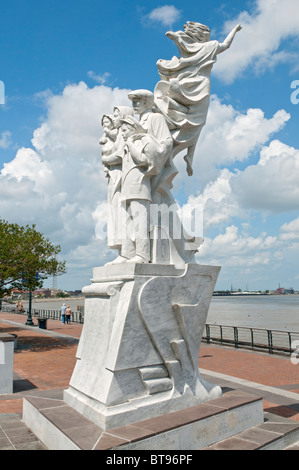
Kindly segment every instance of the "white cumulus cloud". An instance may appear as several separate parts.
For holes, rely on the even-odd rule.
[[[105,253],[100,241],[96,239],[96,222],[94,214],[99,203],[106,199],[107,183],[101,162],[99,140],[102,134],[101,118],[104,113],[112,113],[115,105],[132,105],[127,97],[128,90],[113,89],[103,86],[88,87],[83,81],[79,83],[66,86],[60,96],[48,92],[44,97],[48,111],[46,119],[33,133],[32,148],[20,148],[12,160],[4,164],[0,174],[0,212],[3,219],[23,224],[36,224],[38,229],[51,239],[52,243],[59,243],[62,248],[62,255],[67,261],[69,270],[73,266],[80,270],[86,268],[86,261],[95,256],[86,279],[90,279],[92,266],[98,264]]]
[[[281,227],[280,239],[282,240],[291,241],[295,241],[299,242],[299,217],[295,219],[288,223],[283,224]]]
[[[87,76],[96,82],[101,85],[103,85],[106,83],[110,76],[110,74],[109,72],[105,72],[102,74],[97,74],[93,71],[88,71]]]
[[[262,233],[256,237],[241,233],[238,227],[234,225],[230,225],[225,229],[224,233],[221,233],[213,239],[207,238],[200,251],[198,257],[201,262],[202,262],[213,253],[213,264],[217,264],[235,267],[245,266],[248,267],[262,264],[267,265],[271,260],[271,249],[275,247],[277,243],[277,237],[268,235],[267,233]]]
[[[92,267],[106,263],[111,255],[105,241],[99,235],[103,228],[104,211],[107,198],[107,183],[101,162],[99,141],[102,131],[100,122],[103,114],[112,112],[116,105],[132,105],[127,97],[129,90],[115,89],[101,85],[90,88],[83,82],[66,86],[62,93],[57,95],[48,92],[43,95],[47,108],[47,116],[33,134],[32,148],[20,148],[13,159],[5,164],[0,174],[0,212],[2,218],[23,224],[32,223],[55,243],[62,245],[62,257],[67,260],[70,278],[79,279],[81,272],[89,283]],[[181,155],[175,158],[180,173],[175,180],[188,183],[189,203],[204,205],[204,232],[205,242],[200,250],[200,263],[204,258],[209,264],[215,262],[231,266],[238,258],[249,266],[258,266],[258,262],[266,263],[274,249],[279,259],[280,243],[287,243],[286,238],[297,232],[293,226],[283,227],[277,240],[268,235],[252,236],[250,230],[241,232],[234,223],[235,219],[246,221],[248,210],[268,207],[273,211],[277,210],[277,201],[284,200],[285,207],[292,202],[298,205],[298,151],[276,140],[267,144],[271,135],[281,129],[289,119],[289,115],[282,110],[267,119],[261,109],[252,109],[242,113],[222,103],[215,95],[212,100],[207,124],[200,138],[194,159],[194,176],[190,179],[186,174],[185,165]],[[243,171],[235,171],[224,168],[236,161],[243,161],[260,148],[260,160]],[[208,235],[208,229],[226,230],[214,238]]]
[[[254,109],[248,109],[246,112],[242,113],[234,109],[233,106],[222,103],[217,96],[213,95],[211,101],[207,123],[203,129],[198,141],[193,162],[194,173],[192,178],[187,178],[184,163],[180,155],[175,160],[176,165],[179,170],[179,175],[174,185],[181,184],[182,178],[194,193],[196,185],[202,188],[212,180],[213,182],[218,176],[218,172],[215,173],[215,168],[223,166],[227,166],[231,165],[235,162],[245,162],[253,153],[258,151],[268,142],[272,135],[281,130],[286,124],[290,118],[290,114],[283,110],[279,110],[271,117],[267,118],[262,110],[258,108]]]
[[[298,178],[299,170],[299,150],[295,149],[284,144],[277,140],[274,140],[267,146],[263,148],[260,155],[260,159],[257,165],[250,165],[241,173],[231,181],[232,189],[242,207],[260,210],[266,210],[274,212],[284,212],[299,209],[299,182]]]
[[[171,27],[180,19],[181,15],[181,11],[176,8],[175,6],[171,5],[163,5],[165,6],[158,7],[154,9],[147,15],[146,14],[146,18],[153,22],[157,22],[162,24],[162,25],[167,27]]]
[[[6,149],[7,148],[12,144],[12,138],[11,140],[12,135],[10,131],[3,131],[0,136],[0,148]]]
[[[239,32],[232,45],[233,53],[226,53],[219,55],[219,60],[215,67],[215,73],[223,80],[231,82],[245,70],[248,66],[252,66],[256,73],[262,73],[266,68],[271,68],[278,63],[288,61],[291,65],[296,67],[298,63],[298,52],[283,49],[283,41],[294,37],[299,38],[299,15],[298,0],[256,0],[255,7],[253,12],[243,11],[234,19],[227,22],[224,29],[226,35],[236,24],[241,23],[243,30]]]

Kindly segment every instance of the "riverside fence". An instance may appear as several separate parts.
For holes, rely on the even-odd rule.
[[[202,339],[205,343],[211,344],[209,343],[228,345],[238,348],[243,348],[266,351],[270,354],[274,354],[275,353],[292,355],[299,343],[299,331],[283,331],[279,330],[248,327],[241,327],[213,324],[214,325],[206,324],[205,329],[205,333]]]
[[[39,317],[39,318],[57,320],[61,320],[61,314],[60,310],[46,309],[42,309],[32,308],[32,316]],[[81,306],[79,310],[72,311],[70,320],[71,322],[83,324],[84,322],[84,308]],[[11,313],[15,313],[23,315],[28,315],[28,309],[23,309],[22,313],[12,306],[2,306],[1,311]]]

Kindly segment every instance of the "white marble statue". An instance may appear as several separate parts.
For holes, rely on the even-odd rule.
[[[177,173],[173,158],[182,151],[187,151],[185,158],[188,176],[193,174],[192,164],[195,148],[202,129],[206,121],[210,99],[210,74],[218,54],[229,48],[237,31],[241,29],[240,25],[236,26],[222,43],[210,39],[210,31],[207,26],[194,22],[187,22],[183,31],[165,33],[177,45],[180,57],[174,57],[170,60],[158,60],[157,65],[161,80],[157,83],[154,92],[142,89],[130,92],[128,97],[132,102],[133,110],[127,107],[114,108],[114,120],[109,116],[103,116],[104,134],[100,142],[102,146],[102,161],[105,166],[109,180],[108,189],[108,247],[118,250],[119,256],[110,263],[136,262],[147,263],[152,262],[169,263],[181,266],[188,262],[194,262],[194,255],[202,242],[202,238],[196,238],[188,235],[181,224],[177,211],[172,209],[177,206],[171,192],[173,180]],[[128,134],[126,145],[120,128],[122,119],[133,114],[138,115],[142,129],[134,132],[134,137]],[[150,210],[155,203],[163,213],[164,225],[160,226],[153,222],[150,216]],[[147,142],[145,152],[143,144],[145,133],[151,140]],[[160,236],[167,238],[167,242],[156,243]],[[151,164],[145,156],[149,148],[151,144],[150,156]],[[171,217],[175,228],[169,226]],[[133,167],[128,171],[128,160]],[[133,128],[127,122],[126,129]],[[173,231],[180,234],[174,238]]]
[[[210,99],[210,73],[218,55],[229,48],[237,31],[241,31],[241,26],[237,25],[227,37],[223,43],[210,39],[210,31],[207,26],[194,22],[188,22],[184,27],[184,31],[172,32],[167,32],[166,36],[174,41],[178,48],[180,54],[179,58],[175,56],[170,60],[158,60],[157,65],[161,79],[156,86],[154,93],[156,105],[167,119],[170,128],[174,143],[173,157],[178,153],[187,148],[187,153],[184,158],[187,165],[187,172],[190,177],[193,173],[192,164],[196,144],[201,131],[206,122]]]
[[[130,117],[130,113],[126,112],[127,119],[124,115],[119,118],[119,124],[123,126],[119,133],[120,139],[116,141],[113,153],[107,156],[102,154],[102,162],[111,167],[112,161],[118,177],[113,179],[108,188],[108,204],[110,208],[108,220],[108,247],[119,249],[120,254],[111,264],[130,262],[148,263],[152,261],[151,254],[150,229],[150,205],[152,201],[152,194],[151,181],[153,176],[157,177],[169,159],[173,147],[172,138],[164,116],[160,113],[153,113],[154,101],[154,95],[150,91],[141,89],[131,92],[128,96],[131,101],[134,112],[141,117],[139,121]],[[110,238],[109,233],[112,225],[114,234],[117,228],[122,237],[115,237],[119,240],[118,244],[109,243]],[[113,203],[117,193],[117,203]],[[115,182],[117,178],[117,192]],[[123,231],[123,225],[127,227]]]
[[[143,89],[130,92],[128,96],[133,106],[114,108],[114,117],[106,116],[102,119],[104,133],[101,139],[102,161],[108,176],[108,203],[111,209],[108,219],[108,246],[120,252],[115,260],[93,270],[91,284],[83,289],[85,300],[84,325],[77,352],[77,361],[68,389],[63,393],[66,403],[106,430],[191,407],[218,397],[222,394],[221,388],[203,380],[198,369],[199,350],[211,299],[220,267],[197,264],[193,258],[200,241],[186,234],[177,214],[177,207],[171,193],[172,181],[177,173],[173,159],[181,151],[186,151],[187,173],[191,175],[194,149],[201,130],[206,120],[210,95],[210,72],[218,54],[229,47],[240,26],[236,27],[222,44],[210,40],[209,28],[198,23],[188,22],[182,31],[166,34],[179,46],[180,58],[158,61],[160,80],[153,93]],[[159,207],[161,217],[154,220],[152,207]],[[173,226],[162,217],[171,211]]]

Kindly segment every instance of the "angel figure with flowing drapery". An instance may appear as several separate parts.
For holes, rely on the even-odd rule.
[[[210,101],[210,74],[218,54],[229,48],[237,31],[241,31],[241,26],[237,25],[229,34],[223,43],[210,39],[210,31],[207,26],[194,22],[187,22],[184,26],[184,31],[172,32],[167,32],[166,36],[174,41],[178,48],[180,54],[179,58],[175,56],[170,60],[158,60],[157,65],[161,80],[157,84],[154,91],[156,107],[165,116],[172,134],[174,145],[173,157],[183,150],[188,149],[185,158],[187,166],[187,172],[190,177],[193,173],[192,164],[196,144],[202,129],[205,125]]]

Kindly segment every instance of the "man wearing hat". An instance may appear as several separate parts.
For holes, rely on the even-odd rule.
[[[139,89],[129,93],[128,97],[132,102],[133,112],[139,116],[139,123],[145,131],[147,136],[140,137],[140,140],[135,138],[135,143],[139,142],[139,148],[142,148],[141,155],[147,162],[147,169],[146,176],[143,180],[143,184],[139,187],[144,189],[144,194],[148,194],[148,198],[144,197],[144,201],[139,201],[143,206],[138,208],[139,214],[143,214],[144,221],[147,213],[147,226],[147,236],[145,239],[145,233],[143,230],[143,237],[144,255],[148,253],[146,262],[150,262],[150,245],[149,230],[150,224],[149,215],[152,198],[151,184],[152,178],[159,175],[170,156],[173,145],[173,141],[166,120],[162,114],[153,112],[154,104],[154,94],[148,90],[143,89]],[[130,153],[133,153],[137,146],[132,146]],[[133,257],[133,260],[142,262],[140,258]],[[139,240],[140,247],[143,242]],[[138,246],[138,239],[136,241]]]
[[[161,150],[161,154],[160,158],[161,162],[161,168],[162,168],[170,155],[172,149],[173,143],[172,137],[165,119],[162,114],[153,112],[154,104],[154,94],[148,90],[141,89],[130,92],[127,97],[132,101],[132,106],[135,114],[140,115],[140,123],[147,133],[154,137],[159,145]]]

